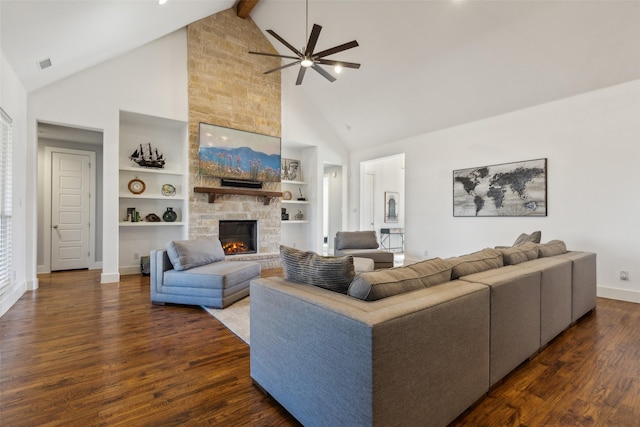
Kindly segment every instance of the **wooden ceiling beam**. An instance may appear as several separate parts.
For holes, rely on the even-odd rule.
[[[239,0],[236,5],[236,10],[237,16],[243,19],[249,16],[250,13],[255,6],[260,0]]]

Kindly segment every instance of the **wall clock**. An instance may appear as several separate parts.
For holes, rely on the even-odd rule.
[[[128,184],[128,188],[131,193],[136,194],[140,194],[144,192],[146,188],[146,184],[141,180],[137,178],[133,178],[135,179],[130,180]]]

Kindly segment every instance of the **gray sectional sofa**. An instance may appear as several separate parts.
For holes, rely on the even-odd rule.
[[[526,243],[515,248],[487,249],[457,258],[429,260],[403,267],[357,274],[343,294],[320,287],[281,278],[256,279],[251,282],[251,375],[255,383],[272,396],[305,426],[445,426],[485,395],[489,389],[596,305],[596,254],[568,251],[562,241],[553,241],[546,244]]]

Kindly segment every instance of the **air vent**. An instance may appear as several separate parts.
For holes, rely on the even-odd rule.
[[[52,63],[50,58],[48,58],[38,62],[38,66],[40,70],[43,70],[52,66]]]

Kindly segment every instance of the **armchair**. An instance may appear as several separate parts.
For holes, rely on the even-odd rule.
[[[374,269],[387,268],[393,267],[394,259],[394,254],[380,249],[377,239],[376,232],[372,231],[358,231],[346,232],[348,231],[337,232],[334,241],[334,255],[339,256],[352,255],[353,257],[368,258],[374,260]]]

